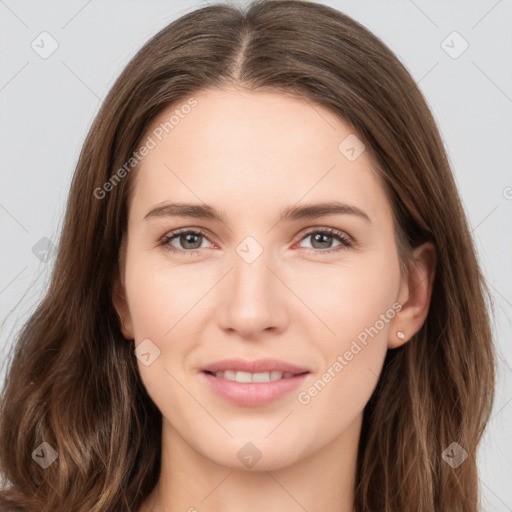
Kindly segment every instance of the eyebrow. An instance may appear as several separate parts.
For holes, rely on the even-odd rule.
[[[372,222],[369,216],[362,210],[355,206],[346,204],[339,202],[333,201],[314,204],[298,206],[291,206],[284,209],[280,212],[279,218],[279,222],[291,221],[303,219],[312,219],[324,216],[338,214],[353,215],[362,218],[368,223]],[[145,215],[144,220],[169,216],[190,217],[205,219],[215,220],[226,223],[226,215],[224,210],[220,211],[209,205],[203,204],[181,203],[168,203],[153,208]]]

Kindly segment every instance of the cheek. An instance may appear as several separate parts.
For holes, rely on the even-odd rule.
[[[127,257],[125,280],[126,291],[136,348],[143,343],[148,346],[151,353],[151,364],[146,366],[139,358],[138,364],[141,376],[150,391],[153,382],[161,386],[170,376],[165,377],[164,370],[169,368],[168,360],[174,360],[183,349],[179,344],[185,341],[176,337],[176,333],[187,319],[187,305],[190,301],[186,296],[191,294],[192,287],[185,286],[179,279],[180,274],[179,269],[164,269],[142,253],[134,251]],[[180,323],[180,318],[186,320]]]
[[[347,349],[351,341],[359,336],[362,342],[370,329],[375,336],[374,326],[380,332],[387,333],[390,321],[396,313],[392,307],[398,293],[400,281],[400,272],[396,253],[391,249],[384,258],[377,253],[351,255],[341,264],[336,267],[319,265],[315,268],[311,266],[306,270],[296,267],[286,276],[286,280],[294,285],[294,292],[308,308],[310,313],[301,305],[302,315],[297,315],[297,321],[308,326],[310,336],[321,344],[323,352],[331,355]]]
[[[187,265],[182,268],[175,266],[162,264],[163,258],[150,258],[135,253],[131,260],[127,261],[126,272],[126,288],[131,317],[136,341],[146,338],[154,338],[163,341],[171,336],[176,327],[183,321],[188,322],[190,318],[189,314],[203,293],[203,285],[198,286],[197,274],[187,270]]]
[[[193,331],[193,313],[192,306],[198,299],[197,281],[193,283],[182,270],[176,267],[163,267],[160,262],[155,262],[146,256],[134,252],[126,266],[126,288],[136,347],[146,344],[151,354],[149,365],[140,356],[137,363],[141,379],[149,395],[165,418],[170,418],[179,410],[184,410],[184,404],[190,405],[190,399],[179,384],[184,382],[183,373],[184,362],[191,347],[191,340],[198,339],[198,334]],[[192,408],[186,415],[179,414],[184,422],[201,420],[200,412]]]
[[[386,258],[360,258],[357,265],[349,265],[333,273],[331,268],[324,276],[309,276],[309,298],[317,317],[321,319],[326,327],[323,336],[315,335],[312,327],[308,336],[315,341],[316,349],[321,357],[314,380],[301,390],[296,399],[309,413],[321,415],[328,411],[330,424],[334,434],[341,424],[356,416],[364,408],[376,385],[386,353],[390,327],[397,310],[393,308],[400,278],[398,260],[394,259],[392,250]],[[319,322],[311,314],[308,325],[318,328]],[[311,287],[312,282],[325,283]],[[307,292],[304,286],[302,293]]]

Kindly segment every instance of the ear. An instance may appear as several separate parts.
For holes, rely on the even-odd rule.
[[[124,337],[129,340],[134,339],[134,335],[132,322],[125,291],[124,278],[124,256],[125,244],[122,243],[120,251],[120,256],[114,278],[113,285],[113,294],[112,298],[114,307],[117,312],[121,326],[121,331]]]
[[[409,275],[402,279],[398,300],[402,308],[393,319],[387,348],[393,349],[403,345],[417,333],[425,322],[428,314],[433,287],[437,258],[436,250],[433,244],[428,241],[413,250],[413,261],[409,267]],[[397,331],[403,331],[404,339],[397,337]]]

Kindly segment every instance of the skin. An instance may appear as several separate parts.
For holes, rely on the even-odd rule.
[[[426,320],[435,268],[435,248],[428,243],[416,249],[408,278],[400,274],[391,206],[366,150],[354,161],[349,161],[337,146],[355,130],[327,109],[297,97],[271,92],[210,89],[195,95],[198,105],[140,162],[130,204],[127,236],[122,251],[113,300],[122,320],[124,336],[138,344],[148,337],[161,353],[148,367],[138,361],[141,379],[163,416],[161,480],[140,511],[314,511],[352,511],[354,477],[363,410],[376,385],[387,350],[405,344]],[[304,367],[310,371],[301,387],[262,407],[237,406],[214,394],[198,377],[201,366],[233,355],[248,359],[272,357]],[[310,388],[347,351],[358,334],[374,324],[396,302],[403,307],[307,404],[299,403],[298,392]],[[285,207],[337,200],[358,207],[371,218],[371,223],[351,214],[332,214],[316,218],[278,222],[278,214]],[[149,209],[170,202],[205,203],[225,212],[226,221],[172,216],[144,219]],[[208,236],[195,239],[195,250],[178,236],[167,245],[195,255],[168,252],[158,243],[167,233],[180,228],[203,228]],[[307,228],[336,228],[355,243],[350,247],[341,246],[336,235],[319,245]],[[250,234],[264,251],[253,263],[246,262],[235,249]],[[236,454],[248,441],[254,444],[263,456],[251,469],[245,466]],[[176,104],[156,118],[148,134],[176,108]],[[405,333],[403,341],[395,334],[399,330]]]

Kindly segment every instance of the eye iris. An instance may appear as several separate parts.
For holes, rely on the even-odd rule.
[[[328,234],[322,233],[316,233],[312,238],[312,246],[315,248],[329,248],[322,245],[320,244],[325,244],[329,245],[332,241],[333,236]],[[318,242],[320,245],[320,247],[315,246]]]
[[[196,249],[200,248],[201,244],[201,239],[202,235],[198,235],[190,233],[186,234],[184,234],[180,236],[180,242],[183,247],[187,249]],[[193,244],[197,244],[198,239],[199,240],[199,244],[197,247]],[[192,244],[193,246],[189,246],[189,244]]]

